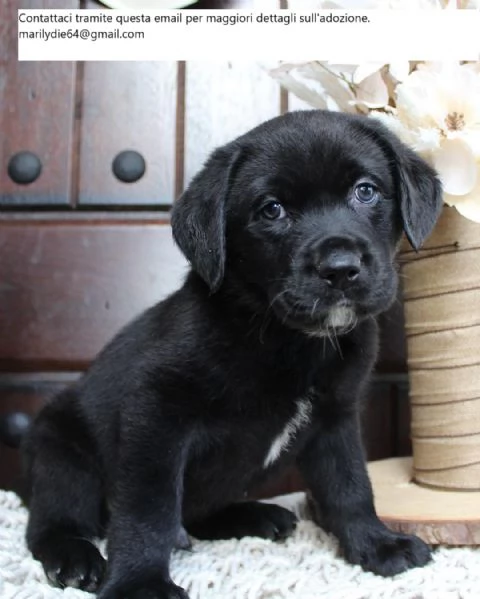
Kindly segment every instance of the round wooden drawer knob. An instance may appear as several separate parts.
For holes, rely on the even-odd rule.
[[[112,169],[115,176],[121,181],[128,183],[132,183],[140,179],[144,175],[146,168],[146,164],[144,159],[140,153],[132,150],[127,150],[119,153],[115,158],[112,164]]]
[[[37,155],[29,151],[21,151],[11,157],[8,164],[8,174],[13,181],[18,184],[29,184],[35,181],[39,176],[42,170],[42,164]]]
[[[0,418],[0,441],[12,448],[19,448],[21,440],[31,425],[32,419],[28,414],[21,412],[12,412],[2,415]]]

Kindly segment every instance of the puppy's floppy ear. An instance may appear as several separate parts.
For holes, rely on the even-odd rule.
[[[412,151],[407,148],[400,154],[398,162],[398,181],[400,196],[400,205],[405,233],[412,247],[417,251],[432,231],[441,211],[443,203],[442,187],[435,170]]]
[[[177,244],[191,264],[193,268],[209,286],[212,292],[217,291],[223,280],[226,260],[225,221],[225,207],[234,171],[240,156],[240,150],[228,145],[216,150],[209,158],[201,171],[195,176],[186,190],[174,204],[171,217],[173,236]]]
[[[411,245],[415,250],[419,249],[432,231],[441,211],[443,203],[442,187],[436,171],[424,160],[402,142],[382,124],[377,121],[374,125],[375,130],[380,136],[382,142],[388,145],[396,166],[396,182],[400,203],[400,207],[404,230]]]

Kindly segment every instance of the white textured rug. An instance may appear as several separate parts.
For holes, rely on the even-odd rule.
[[[387,599],[393,598],[412,599],[480,599],[480,549],[438,549],[431,564],[421,569],[412,570],[391,579],[383,579],[344,562],[337,554],[337,545],[333,538],[319,529],[309,520],[304,495],[301,493],[277,498],[275,502],[293,509],[301,519],[295,535],[281,544],[259,539],[247,538],[238,541],[194,542],[194,553],[182,552],[175,553],[172,559],[172,578],[189,591],[191,599]],[[60,590],[50,587],[47,583],[40,564],[32,559],[24,543],[24,534],[27,515],[16,494],[0,491],[0,599],[92,599],[93,595],[72,589]]]

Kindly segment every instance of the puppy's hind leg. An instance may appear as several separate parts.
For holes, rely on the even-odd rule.
[[[70,586],[91,592],[96,591],[101,582],[105,567],[105,561],[91,541],[94,538],[103,536],[105,513],[103,506],[102,481],[92,451],[92,443],[83,423],[74,412],[75,406],[71,391],[67,391],[43,409],[33,424],[24,442],[24,450],[29,488],[29,520],[27,530],[27,544],[34,557],[40,561],[50,582],[56,586],[62,587]]]
[[[188,532],[197,539],[204,540],[214,540],[234,538],[241,538],[247,536],[252,536],[275,540],[285,539],[296,529],[297,517],[289,510],[277,505],[262,503],[254,501],[246,501],[230,505],[217,512],[201,521],[193,523],[187,527]]]

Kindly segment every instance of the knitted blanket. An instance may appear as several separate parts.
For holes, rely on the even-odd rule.
[[[280,543],[254,538],[238,540],[193,543],[193,552],[177,551],[172,558],[172,577],[176,583],[187,589],[192,599],[394,599],[480,599],[480,549],[454,548],[438,548],[430,565],[386,579],[362,571],[360,567],[349,565],[339,556],[336,540],[321,530],[310,520],[304,494],[298,493],[274,499],[274,502],[294,510],[301,519],[294,535],[289,539]],[[93,595],[74,589],[58,590],[48,585],[40,564],[31,557],[25,545],[24,537],[27,514],[16,494],[0,491],[0,599],[93,599]]]

